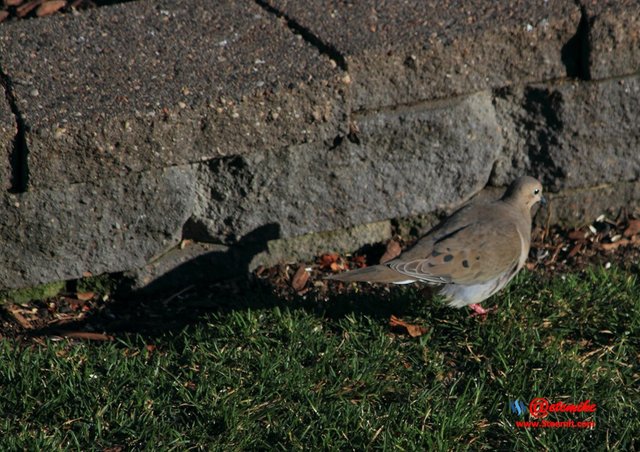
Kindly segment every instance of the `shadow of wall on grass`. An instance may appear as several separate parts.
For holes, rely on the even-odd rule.
[[[424,291],[391,291],[385,285],[359,287],[354,290],[344,291],[341,282],[331,281],[323,292],[306,296],[297,295],[288,285],[288,280],[278,287],[271,285],[268,280],[262,280],[247,271],[254,255],[265,251],[267,242],[279,236],[279,226],[271,224],[259,228],[225,252],[207,253],[185,262],[140,291],[119,292],[103,309],[89,314],[80,321],[45,328],[29,333],[35,336],[67,335],[71,332],[98,332],[116,336],[135,334],[150,338],[178,331],[206,320],[207,314],[214,313],[224,315],[236,311],[254,310],[278,308],[292,310],[300,310],[329,319],[339,319],[351,315],[365,315],[386,325],[391,315],[411,315],[423,302],[431,303],[429,294]],[[360,254],[366,254],[377,263],[385,247],[370,245],[360,250]],[[435,317],[448,316],[449,309],[434,302],[434,313]]]
[[[120,331],[129,332],[163,333],[174,327],[181,327],[193,321],[198,311],[203,309],[212,310],[218,309],[215,302],[194,302],[193,300],[209,299],[213,293],[224,301],[223,305],[229,305],[238,292],[234,287],[247,287],[250,281],[249,266],[254,256],[267,250],[267,242],[280,238],[280,226],[276,224],[266,224],[249,233],[235,244],[228,247],[221,247],[222,251],[196,253],[193,257],[183,255],[184,262],[172,268],[146,285],[141,285],[124,275],[111,300],[106,303],[103,309],[91,311],[81,320],[29,331],[28,335],[37,336],[62,335],[71,331],[83,331],[115,333]],[[194,308],[191,313],[183,312],[190,307]],[[187,302],[181,304],[186,296]]]

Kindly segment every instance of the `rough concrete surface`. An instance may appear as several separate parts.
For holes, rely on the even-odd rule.
[[[202,165],[198,178],[198,199],[192,227],[198,239],[232,243],[261,225],[272,223],[278,225],[280,237],[285,238],[316,231],[329,230],[397,217],[427,213],[434,209],[457,204],[473,195],[485,185],[502,146],[502,139],[489,94],[479,94],[426,108],[407,108],[379,115],[359,117],[356,123],[359,130],[354,139],[357,143],[345,140],[333,149],[307,145],[216,160]]]
[[[190,167],[173,167],[132,175],[123,179],[112,179],[96,184],[77,184],[56,189],[3,196],[0,205],[0,236],[3,242],[0,272],[0,288],[18,288],[58,280],[80,278],[87,272],[95,274],[120,271],[142,266],[156,255],[175,245],[180,239],[182,227],[193,209],[194,178]]]
[[[17,126],[16,119],[11,111],[10,106],[5,97],[0,95],[0,156],[0,176],[1,180],[0,189],[4,190],[8,190],[12,189],[14,175],[13,177],[11,163],[15,158],[14,150],[17,131]]]
[[[220,156],[311,141],[333,140],[346,123],[342,91],[344,74],[307,42],[290,32],[284,23],[252,2],[189,0],[168,1],[145,0],[85,12],[78,16],[67,15],[34,21],[26,21],[0,26],[0,64],[12,82],[16,101],[25,121],[30,187],[50,188],[60,184],[83,182]]]
[[[623,182],[612,184],[604,184],[584,189],[567,190],[557,194],[550,194],[548,210],[536,218],[538,224],[543,225],[550,224],[571,227],[580,227],[590,224],[599,216],[603,214],[607,215],[609,219],[616,219],[622,210],[631,215],[640,215],[640,206],[638,202],[640,198],[640,184],[637,180],[633,182]]]
[[[572,46],[578,44],[571,41],[578,29],[581,15],[579,7],[569,0],[553,0],[542,2],[519,1],[503,2],[479,0],[469,1],[431,1],[415,0],[399,2],[337,2],[326,0],[307,2],[283,0],[267,0],[268,4],[316,37],[344,61],[352,80],[352,108],[358,110],[413,103],[418,100],[437,99],[511,84],[560,78],[577,72]]]
[[[480,0],[355,2],[264,0],[237,2],[230,0],[143,0],[56,17],[0,24],[0,77],[5,96],[0,97],[0,145],[5,157],[0,166],[4,194],[0,195],[0,238],[3,242],[0,288],[15,288],[105,272],[133,271],[133,286],[166,289],[175,281],[244,273],[258,265],[307,258],[318,252],[355,249],[369,241],[387,240],[394,217],[396,231],[424,232],[441,211],[450,211],[472,197],[496,193],[521,173],[539,176],[552,193],[551,223],[584,224],[608,209],[635,208],[640,200],[640,117],[640,1],[551,0],[542,2]],[[182,238],[209,242],[175,250]]]
[[[581,3],[584,7],[589,26],[589,60],[590,76],[595,79],[599,79],[637,73],[640,69],[640,3],[636,0],[583,0]]]
[[[549,188],[555,191],[570,188],[582,188],[626,181],[639,180],[640,174],[640,76],[585,83],[572,81],[540,85],[533,84],[520,89],[506,90],[497,94],[495,103],[507,144],[494,170],[492,182],[498,185],[504,185],[523,172],[529,172],[541,177]]]

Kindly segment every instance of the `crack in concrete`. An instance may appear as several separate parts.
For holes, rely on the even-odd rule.
[[[13,141],[13,149],[8,157],[11,170],[11,180],[9,190],[10,193],[23,193],[27,191],[29,176],[28,163],[27,159],[28,151],[26,140],[26,131],[27,127],[21,112],[18,107],[13,90],[13,86],[10,79],[0,66],[0,83],[4,90],[6,99],[11,111],[15,118],[17,131]]]
[[[566,68],[568,77],[584,81],[589,81],[592,79],[590,71],[591,59],[591,48],[590,37],[593,18],[589,19],[586,7],[578,0],[574,3],[580,8],[580,20],[574,36],[561,48],[561,59]]]
[[[397,114],[427,110],[436,110],[458,105],[466,99],[484,92],[491,92],[490,88],[477,90],[456,94],[452,94],[447,97],[437,97],[420,99],[410,102],[398,103],[391,105],[383,105],[373,108],[365,108],[351,111],[351,115],[352,119],[356,120],[370,116],[374,116],[380,114]]]
[[[256,4],[269,13],[285,20],[288,28],[294,33],[301,35],[304,40],[316,48],[321,54],[325,55],[335,62],[338,67],[348,73],[348,66],[345,58],[337,48],[331,44],[324,41],[310,30],[306,28],[301,24],[273,6],[269,4],[267,0],[255,0]]]

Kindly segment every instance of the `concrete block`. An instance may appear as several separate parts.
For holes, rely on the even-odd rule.
[[[191,167],[173,167],[167,169],[135,174],[123,179],[110,179],[97,184],[76,184],[55,189],[17,194],[5,193],[0,201],[0,236],[3,242],[2,261],[0,268],[0,288],[20,288],[52,281],[80,278],[87,272],[97,275],[106,272],[117,272],[144,265],[155,256],[176,245],[181,237],[182,227],[192,213],[195,185]]]
[[[567,190],[557,194],[550,194],[548,210],[543,210],[536,220],[539,225],[553,224],[568,227],[579,227],[591,224],[601,215],[605,214],[610,219],[614,220],[623,209],[628,213],[636,215],[640,214],[639,202],[640,198],[640,183],[636,181],[600,185],[583,189]]]
[[[189,226],[195,239],[232,244],[261,225],[276,224],[281,238],[375,222],[397,217],[421,214],[459,204],[484,187],[503,144],[490,97],[486,92],[448,102],[358,117],[354,126],[360,130],[357,134],[333,147],[307,145],[220,159],[201,165],[198,174],[198,193],[195,212]]]
[[[345,127],[344,74],[332,61],[287,28],[286,24],[252,2],[192,0],[144,0],[84,12],[78,15],[62,15],[41,20],[4,24],[0,30],[0,64],[13,85],[16,104],[22,114],[28,154],[29,186],[35,189],[51,188],[64,184],[90,181],[260,149],[278,148],[286,145],[331,140]]]
[[[640,2],[636,0],[586,0],[581,2],[584,8],[589,31],[589,50],[588,54],[590,77],[594,79],[601,79],[625,75],[634,74],[640,70]]]
[[[624,181],[634,181],[640,179],[640,108],[640,75],[595,82],[561,82],[552,84],[536,85],[499,93],[495,101],[498,117],[502,127],[506,145],[495,167],[492,183],[504,186],[518,174],[529,172],[542,178],[551,190],[557,191],[569,188],[584,188]]]
[[[501,2],[480,0],[432,2],[417,0],[398,2],[357,2],[266,0],[268,4],[322,42],[348,70],[352,83],[350,92],[353,110],[372,109],[448,97],[507,85],[561,78],[575,73],[577,64],[573,39],[578,29],[581,16],[579,7],[570,0],[553,0],[542,2],[519,1]]]

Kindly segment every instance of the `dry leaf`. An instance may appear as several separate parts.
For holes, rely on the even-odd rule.
[[[418,337],[424,335],[428,331],[427,328],[423,327],[419,325],[410,324],[400,319],[393,315],[389,319],[389,325],[393,328],[398,328],[403,330],[407,333],[412,337]]]
[[[299,292],[304,288],[306,284],[309,279],[309,273],[304,266],[300,266],[294,275],[291,280],[291,286],[295,291]]]
[[[639,233],[640,233],[640,219],[629,220],[629,224],[625,230],[624,229],[623,236],[626,237],[630,237]]]
[[[93,292],[78,292],[76,295],[77,299],[83,301],[87,301],[92,299],[95,295],[95,293]]]
[[[43,2],[43,0],[33,0],[23,4],[16,9],[16,15],[21,18],[26,16],[27,15],[35,8]]]
[[[44,3],[39,6],[36,11],[36,17],[42,17],[47,16],[53,14],[65,6],[66,6],[66,0],[52,0]]]
[[[331,268],[332,264],[336,263],[340,256],[336,253],[326,253],[322,255],[321,255],[319,259],[319,264],[321,269],[327,269]]]
[[[100,333],[89,332],[83,331],[58,331],[57,334],[64,337],[92,340],[107,341],[113,340],[113,336],[108,335]]]
[[[568,238],[572,240],[582,240],[586,238],[586,233],[585,231],[577,230],[573,230],[568,233]]]
[[[68,308],[74,311],[78,311],[84,304],[82,301],[76,298],[66,297],[65,296],[62,300],[67,304]]]
[[[572,248],[568,254],[569,259],[570,258],[576,255],[581,250],[583,242],[580,242],[575,245]]]
[[[25,329],[32,329],[33,327],[29,321],[21,314],[20,309],[15,305],[8,305],[6,308],[7,310],[18,324]]]
[[[614,250],[621,246],[625,246],[632,242],[629,241],[631,240],[626,239],[622,239],[612,243],[601,243],[600,246],[602,250],[609,251]]]
[[[110,447],[104,448],[102,452],[121,452],[123,451],[123,447],[121,446],[114,446]]]
[[[387,243],[386,250],[382,257],[380,259],[380,264],[387,262],[395,258],[400,254],[402,250],[400,244],[394,240],[392,240]]]

